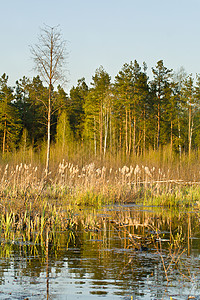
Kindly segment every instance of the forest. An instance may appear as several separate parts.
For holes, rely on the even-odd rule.
[[[96,273],[101,269],[106,274],[112,274],[105,268],[111,260],[115,262],[115,250],[119,261],[119,267],[113,277],[119,282],[119,276],[129,279],[129,275],[140,274],[135,276],[137,284],[140,277],[145,281],[157,279],[158,270],[163,270],[159,282],[164,282],[162,289],[165,293],[168,287],[174,286],[174,282],[179,287],[184,277],[190,285],[194,285],[193,277],[198,279],[197,261],[193,259],[192,253],[198,254],[199,244],[200,169],[198,164],[200,143],[200,75],[188,75],[182,67],[177,73],[165,66],[163,60],[159,60],[148,75],[146,62],[141,65],[136,60],[125,63],[113,79],[102,66],[97,68],[89,84],[83,76],[67,93],[63,85],[55,85],[55,80],[62,76],[56,72],[57,62],[62,56],[62,43],[60,50],[48,56],[50,41],[46,52],[39,46],[40,53],[34,52],[40,75],[30,78],[25,76],[17,80],[14,87],[9,86],[9,76],[4,73],[0,78],[0,232],[2,257],[8,258],[9,252],[21,258],[23,252],[27,262],[36,258],[41,267],[41,276],[31,272],[30,278],[46,277],[47,299],[49,294],[49,278],[52,285],[55,272],[49,267],[65,249],[68,263],[68,255],[74,248],[77,266],[77,249],[87,256],[80,256],[81,266],[83,261],[87,262],[86,271],[91,261],[102,263]],[[153,264],[142,267],[148,250],[148,261],[157,261],[158,269]],[[98,260],[93,260],[92,253],[97,253]],[[153,274],[155,269],[155,276],[150,279],[149,273]],[[136,263],[141,257],[141,265]],[[128,255],[125,264],[124,254]],[[143,276],[145,268],[149,271]],[[94,282],[94,270],[91,278]],[[114,267],[109,268],[116,270],[116,262]],[[44,276],[43,265],[47,276]]]
[[[142,66],[135,60],[124,64],[113,80],[102,66],[97,68],[90,83],[86,83],[84,77],[78,80],[77,85],[72,87],[68,95],[63,86],[52,87],[51,144],[57,147],[60,156],[72,156],[77,150],[89,157],[98,157],[103,158],[108,156],[115,157],[120,156],[125,160],[137,156],[144,156],[149,151],[161,150],[167,147],[169,153],[181,158],[184,153],[190,159],[192,150],[198,152],[200,144],[200,75],[187,75],[183,67],[177,73],[165,66],[163,60],[159,60],[155,67],[151,67],[152,77],[151,81],[147,74],[147,66],[144,62]],[[16,85],[12,87],[8,85],[9,76],[4,73],[0,79],[0,150],[3,158],[22,149],[31,149],[36,153],[42,152],[45,147],[47,138],[48,88],[38,75],[32,78],[24,77],[16,81]]]

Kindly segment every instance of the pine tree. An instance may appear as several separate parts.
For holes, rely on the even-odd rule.
[[[125,131],[125,149],[126,155],[130,155],[132,150],[134,154],[138,145],[138,148],[141,140],[142,132],[143,130],[144,138],[144,145],[146,137],[145,130],[145,121],[143,124],[143,129],[139,128],[141,121],[141,114],[143,114],[143,121],[144,121],[146,117],[146,112],[145,101],[147,100],[148,90],[147,76],[146,76],[145,72],[142,72],[141,68],[136,60],[135,60],[133,64],[132,60],[129,64],[124,64],[121,71],[117,75],[115,78],[114,88],[115,100],[115,114],[121,117],[120,134]],[[122,131],[123,122],[125,126]]]
[[[108,102],[107,100],[110,93],[110,83],[111,79],[108,73],[104,70],[102,66],[96,70],[95,74],[92,78],[92,83],[93,88],[91,88],[85,100],[84,108],[85,114],[85,128],[84,126],[85,137],[91,141],[93,141],[94,148],[94,152],[97,153],[97,145],[98,145],[100,157],[102,157],[103,151],[103,138],[105,138],[105,134],[107,129],[107,122],[105,117],[107,114],[107,106]],[[104,145],[104,153],[105,151],[105,143]]]
[[[165,107],[166,103],[168,100],[167,95],[167,91],[170,81],[172,74],[172,70],[165,67],[163,63],[163,60],[159,60],[161,61],[158,61],[156,67],[152,69],[154,80],[153,78],[153,83],[155,88],[156,94],[155,110],[157,121],[157,149],[159,148],[161,136],[161,122],[165,115]]]
[[[195,139],[195,144],[199,149],[200,145],[200,120],[199,122],[200,118],[200,75],[198,74],[197,73],[195,89],[195,95],[194,93],[195,99],[195,114],[194,118],[195,128],[194,135],[195,133],[194,141]]]
[[[46,112],[48,105],[47,101],[48,99],[48,90],[43,84],[39,76],[35,76],[30,82],[28,86],[28,91],[29,95],[27,100],[28,106],[28,113],[27,117],[29,121],[28,126],[28,130],[31,141],[32,146],[36,148],[40,146],[41,142],[43,142],[45,137],[46,137],[47,131],[47,123]]]
[[[130,64],[125,63],[122,68],[122,70],[115,76],[114,90],[118,105],[119,114],[120,115],[122,114],[121,122],[125,117],[125,149],[126,155],[130,154],[131,149],[132,145],[131,139],[132,135],[132,102],[134,95],[134,75],[133,64],[131,60]],[[123,124],[120,124],[120,135],[121,133]]]
[[[138,126],[139,132],[143,132],[143,139],[142,136],[138,139],[138,148],[140,144],[143,144],[143,154],[145,155],[147,135],[148,130],[149,114],[149,91],[148,78],[146,73],[145,72],[141,72],[139,77],[135,85],[135,91],[137,99],[137,108],[138,122]]]
[[[4,73],[0,79],[0,134],[2,150],[3,157],[6,151],[9,151],[16,147],[17,140],[19,139],[19,135],[21,126],[21,121],[18,113],[12,102],[14,98],[13,92],[12,88],[8,86],[8,76]]]
[[[78,83],[76,87],[74,87],[74,85],[70,91],[70,108],[71,106],[70,113],[70,123],[73,130],[75,136],[78,140],[83,138],[83,133],[85,117],[85,113],[84,110],[85,100],[88,94],[89,89],[85,81],[85,78],[78,79]]]
[[[189,160],[191,156],[192,142],[194,126],[194,119],[195,97],[194,80],[191,74],[184,80],[184,84],[182,90],[182,94],[186,109],[187,109],[188,113],[188,152]]]

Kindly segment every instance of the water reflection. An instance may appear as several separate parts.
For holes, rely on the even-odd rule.
[[[175,212],[162,210],[157,212],[152,208],[145,209],[131,206],[117,206],[100,212],[88,211],[76,217],[76,227],[72,230],[54,233],[49,230],[35,242],[27,241],[22,238],[12,239],[8,242],[2,239],[0,249],[1,258],[0,263],[0,298],[5,299],[87,299],[95,299],[103,297],[107,299],[169,299],[170,295],[174,299],[186,299],[190,296],[197,296],[199,292],[200,240],[198,212]],[[130,237],[145,238],[155,237],[158,233],[161,240],[148,244],[148,251],[136,251]],[[171,262],[172,257],[181,247],[176,261]],[[167,271],[168,283],[164,267],[170,266]],[[158,247],[160,242],[162,249]],[[182,250],[186,251],[181,255]]]

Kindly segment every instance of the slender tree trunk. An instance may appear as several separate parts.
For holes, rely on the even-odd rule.
[[[191,123],[190,136],[190,154],[189,159],[191,155],[192,145],[192,140],[193,132],[193,128],[194,122],[193,124],[193,119],[191,119]]]
[[[53,57],[53,44],[52,35],[51,37],[50,54],[50,62],[49,79],[49,93],[48,106],[48,110],[47,123],[48,121],[47,128],[47,150],[46,167],[46,175],[50,174],[49,173],[49,169],[50,153],[50,146],[51,122],[51,106],[52,88],[52,75]]]
[[[156,148],[156,134],[155,132],[154,137],[153,149],[155,152]]]
[[[99,121],[100,125],[99,123],[100,129],[100,157],[102,156],[102,152],[103,140],[103,114],[102,116],[103,112],[102,102],[101,100],[100,113],[99,117]]]
[[[112,120],[111,107],[110,110],[110,153],[112,153]]]
[[[48,103],[45,107],[47,112],[47,143],[46,164],[46,175],[50,174],[49,173],[50,151],[51,120],[52,92],[52,84],[59,80],[62,80],[63,76],[62,71],[62,62],[64,62],[65,56],[65,41],[62,41],[60,32],[57,30],[57,26],[55,27],[45,26],[45,28],[41,30],[41,35],[39,36],[38,43],[35,47],[31,47],[31,54],[32,52],[34,63],[35,61],[37,71],[38,71],[48,85],[49,91]]]
[[[160,139],[160,104],[158,104],[158,116],[156,117],[158,117],[157,132],[157,149],[159,149]]]
[[[188,150],[189,160],[191,156],[191,150],[192,138],[191,123],[191,113],[192,109],[191,107],[191,103],[189,103],[189,118],[188,122],[189,120],[188,129],[188,139],[189,145]]]
[[[136,149],[136,117],[134,114],[134,120],[133,135],[133,151],[135,155]]]
[[[122,144],[122,124],[120,124],[119,132],[120,130],[119,135],[119,144],[120,150],[121,152]]]
[[[94,119],[94,147],[95,157],[97,153],[97,148],[96,135],[96,125],[95,116]]]
[[[65,147],[65,143],[66,129],[66,115],[64,115],[64,119],[63,130],[63,134],[62,149],[62,155],[64,152]]]
[[[3,141],[2,150],[2,154],[4,157],[5,152],[6,138],[7,125],[7,121],[5,119],[4,126]]]
[[[181,137],[181,133],[180,124],[179,117],[178,119],[178,129],[179,143],[179,153],[180,159],[181,161],[182,150],[180,142]]]
[[[108,111],[106,111],[105,118],[105,129],[104,144],[104,157],[106,153],[107,143],[108,129],[108,121],[109,123],[108,118]]]
[[[144,123],[143,127],[144,125],[143,130],[144,134],[143,141],[143,153],[145,157],[146,143],[146,113],[144,108]]]
[[[47,125],[47,149],[46,166],[46,174],[47,176],[49,172],[49,168],[50,154],[50,135],[51,119],[51,84],[50,82],[49,89],[49,93],[48,108]]]
[[[171,119],[171,148],[170,146],[171,150],[171,154],[172,156],[173,144],[173,122]]]
[[[126,156],[128,153],[128,112],[126,108],[126,115],[125,124],[126,138]]]
[[[137,155],[138,157],[142,151],[141,147],[140,146],[140,142],[142,138],[142,134],[140,129],[139,131],[138,138],[138,143],[137,143],[135,151],[136,151]]]
[[[132,126],[131,122],[132,123],[131,111],[129,107],[129,156],[131,153],[132,144],[131,146],[132,142],[132,131],[131,124]]]

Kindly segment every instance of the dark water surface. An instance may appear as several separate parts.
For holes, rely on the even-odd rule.
[[[80,299],[84,300],[91,299],[173,299],[200,299],[200,216],[198,212],[192,211],[184,212],[161,210],[151,207],[140,207],[132,205],[107,207],[102,211],[96,212],[92,211],[84,212],[83,216],[77,216],[77,225],[75,229],[54,233],[53,238],[49,232],[48,240],[39,240],[37,244],[21,240],[6,242],[1,239],[0,254],[0,299],[65,299],[69,300]]]

